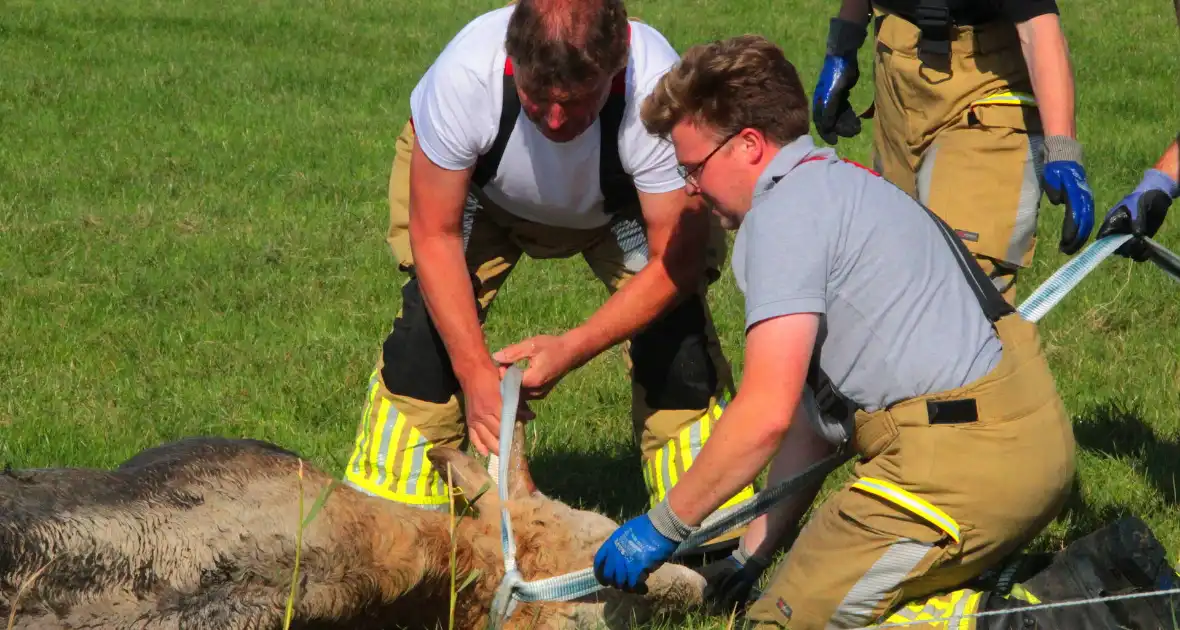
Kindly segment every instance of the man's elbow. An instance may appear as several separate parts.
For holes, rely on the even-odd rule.
[[[709,261],[710,226],[707,215],[702,216],[686,211],[681,220],[674,228],[665,250],[659,253],[657,257],[667,269],[669,276],[681,291],[692,291],[699,288],[705,275]]]
[[[424,223],[415,221],[411,218],[409,225],[409,239],[411,249],[414,253],[415,258],[429,258],[435,252],[448,246],[462,241],[462,235],[460,226],[450,226]]]

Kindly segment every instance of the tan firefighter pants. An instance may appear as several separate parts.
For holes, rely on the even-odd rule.
[[[759,627],[784,627],[798,630],[863,627],[909,601],[957,588],[1036,536],[1059,513],[1071,487],[1075,463],[1072,429],[1041,348],[1036,326],[1013,314],[996,323],[1004,346],[1002,361],[989,374],[966,386],[934,395],[910,399],[872,414],[857,413],[853,445],[860,458],[854,468],[855,478],[816,509],[772,577],[771,585],[751,607],[748,618]],[[939,401],[937,411],[974,405],[976,420],[949,415],[956,422],[931,422],[927,409],[931,401]]]
[[[878,27],[874,69],[875,119],[873,137],[875,167],[886,178],[941,216],[959,235],[1009,302],[1014,302],[1017,272],[1031,262],[1035,247],[1037,219],[1040,199],[1043,134],[1017,32],[1012,24],[991,23],[974,27],[956,27],[949,61],[918,59],[918,27],[898,16],[877,11]]]
[[[432,344],[428,338],[438,336],[426,318],[419,294],[403,291],[402,308],[372,374],[354,448],[344,476],[350,484],[370,494],[421,507],[446,509],[447,490],[425,456],[426,451],[439,444],[460,448],[466,442],[466,427],[460,405],[461,395],[440,341]],[[632,369],[632,413],[634,430],[642,455],[642,475],[652,504],[658,503],[688,468],[707,439],[733,388],[729,365],[722,354],[703,296],[708,282],[702,279],[698,311],[688,313],[671,328],[690,328],[699,351],[686,374],[684,369],[659,370],[663,393],[648,392],[634,372],[653,361],[636,355],[640,344],[627,342],[628,367]],[[634,219],[616,221],[600,229],[578,230],[546,226],[520,219],[499,208],[477,191],[472,192],[465,212],[467,261],[475,282],[481,317],[487,312],[499,290],[523,254],[539,259],[581,255],[610,292],[618,290],[646,264],[646,237],[641,223]],[[413,143],[413,128],[407,124],[399,138],[390,181],[390,227],[386,237],[402,270],[412,270],[414,262],[408,239],[409,158]],[[708,252],[708,266],[715,278],[727,252],[724,232],[715,224]],[[712,390],[703,392],[702,365],[711,363],[714,374]],[[382,376],[391,373],[407,375],[399,379],[411,382],[399,391]],[[727,506],[753,495],[752,485],[727,502]],[[699,402],[685,404],[685,396],[670,392],[692,390]],[[445,383],[430,383],[435,372],[445,373]],[[659,330],[661,319],[649,326],[649,330]],[[388,371],[389,362],[401,362]]]

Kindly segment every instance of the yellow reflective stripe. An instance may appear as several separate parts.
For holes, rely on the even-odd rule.
[[[913,602],[889,614],[884,621],[885,624],[927,622],[923,627],[931,629],[942,628],[949,630],[972,630],[974,619],[970,616],[977,612],[983,593],[968,589],[935,595],[923,601]]]
[[[664,457],[665,449],[660,448],[653,459],[655,484],[656,490],[656,502],[663,500],[666,491],[662,471],[662,465]]]
[[[983,592],[973,592],[968,596],[967,601],[958,613],[959,617],[957,626],[957,630],[973,630],[974,626],[974,618],[969,616],[976,613],[982,600]]]
[[[1041,600],[1031,593],[1026,588],[1019,584],[1015,584],[1011,589],[1010,596],[1034,604],[1040,604]]]
[[[368,432],[369,428],[371,410],[376,397],[379,386],[377,380],[377,372],[375,369],[370,376],[370,387],[364,408],[362,412],[362,418],[354,445],[354,452],[348,463],[346,470],[346,474],[351,475],[353,470],[359,470],[363,456],[363,450],[362,445]]]
[[[665,479],[665,486],[668,491],[677,484],[679,476],[677,469],[675,440],[667,442],[661,450],[666,454],[664,455],[668,473]]]
[[[864,477],[855,482],[852,487],[888,500],[915,513],[930,522],[949,535],[956,542],[960,542],[960,532],[958,524],[941,510],[926,501],[891,483],[877,479]]]
[[[752,483],[744,488],[723,504],[719,509],[725,509],[751,498],[754,496],[754,489]]]
[[[678,438],[680,459],[682,463],[682,470],[687,471],[695,459],[695,453],[692,448],[692,430],[694,425],[688,425],[680,431]],[[702,418],[700,424],[705,424],[708,422],[707,418]]]
[[[723,411],[722,406],[716,402],[694,422],[680,429],[678,433],[653,454],[651,458],[642,466],[644,481],[649,493],[649,503],[653,506],[665,498],[667,492],[679,482],[679,477],[692,466],[699,451],[707,441],[711,433],[712,424]],[[729,499],[722,507],[729,507],[754,496],[754,489],[752,483]],[[694,432],[698,437],[694,441]]]
[[[972,102],[971,106],[987,104],[1007,104],[1024,105],[1034,107],[1037,105],[1035,97],[1030,93],[1006,91],[982,98]]]
[[[406,504],[424,506],[438,506],[448,504],[449,498],[445,495],[440,496],[436,495],[418,496],[398,492],[386,487],[380,487],[368,479],[351,477],[349,480],[355,485],[375,496]]]

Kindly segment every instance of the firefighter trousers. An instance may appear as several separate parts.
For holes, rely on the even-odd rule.
[[[409,158],[414,140],[412,125],[407,124],[399,137],[390,182],[390,226],[386,236],[401,269],[410,275],[402,290],[402,304],[372,372],[352,454],[345,470],[346,483],[369,494],[423,508],[446,509],[449,501],[447,487],[424,455],[437,444],[464,449],[467,439],[458,382],[442,341],[430,318],[413,271],[414,263],[408,240]],[[624,345],[631,377],[633,429],[641,452],[642,474],[651,504],[659,502],[689,466],[707,439],[733,388],[731,373],[714,330],[704,294],[710,279],[702,278],[700,292],[674,307]],[[510,215],[473,187],[463,215],[465,250],[482,322],[502,285],[524,253],[535,259],[566,258],[580,254],[609,292],[617,291],[647,263],[647,245],[644,227],[637,211],[620,211],[612,222],[600,229],[580,230],[541,225]],[[707,257],[713,280],[727,251],[723,231],[715,224]],[[727,506],[754,495],[750,485],[727,502]]]
[[[747,617],[759,627],[784,627],[796,630],[864,627],[904,603],[958,587],[997,563],[1030,540],[1056,517],[1068,497],[1074,473],[1074,437],[1042,350],[1035,325],[1013,314],[995,323],[1003,344],[1002,360],[989,374],[960,388],[906,400],[874,413],[857,412],[852,445],[858,457],[852,480],[817,507],[772,576],[770,585],[750,609]]]
[[[958,234],[1007,300],[1015,304],[1017,272],[1031,263],[1035,248],[1041,188],[1043,130],[1016,30],[1010,22],[953,27],[950,57],[918,55],[919,29],[910,21],[878,9],[876,13],[877,33],[874,55],[874,101],[873,150],[875,170],[941,216]]]

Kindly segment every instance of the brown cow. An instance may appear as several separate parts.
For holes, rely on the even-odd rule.
[[[303,489],[305,514],[331,484],[325,503],[304,531],[292,625],[299,628],[448,628],[452,547],[450,514],[409,508],[341,486],[291,452],[261,441],[195,437],[145,450],[112,471],[81,469],[6,471],[0,477],[0,623],[5,623],[16,605],[15,628],[262,629],[281,628],[295,565],[299,487]],[[617,526],[603,515],[577,510],[535,492],[518,441],[514,444],[509,509],[517,542],[517,562],[526,581],[590,567],[595,550]],[[459,521],[454,539],[458,583],[478,572],[456,600],[454,628],[480,628],[487,622],[491,599],[503,574],[497,489],[477,494],[491,479],[475,460],[455,450],[438,447],[428,455],[439,470],[453,470],[452,487],[475,499],[469,516]],[[695,571],[668,564],[649,579],[650,593],[642,597],[605,589],[576,602],[519,604],[506,628],[622,627],[660,611],[679,613],[700,604],[704,582]]]

